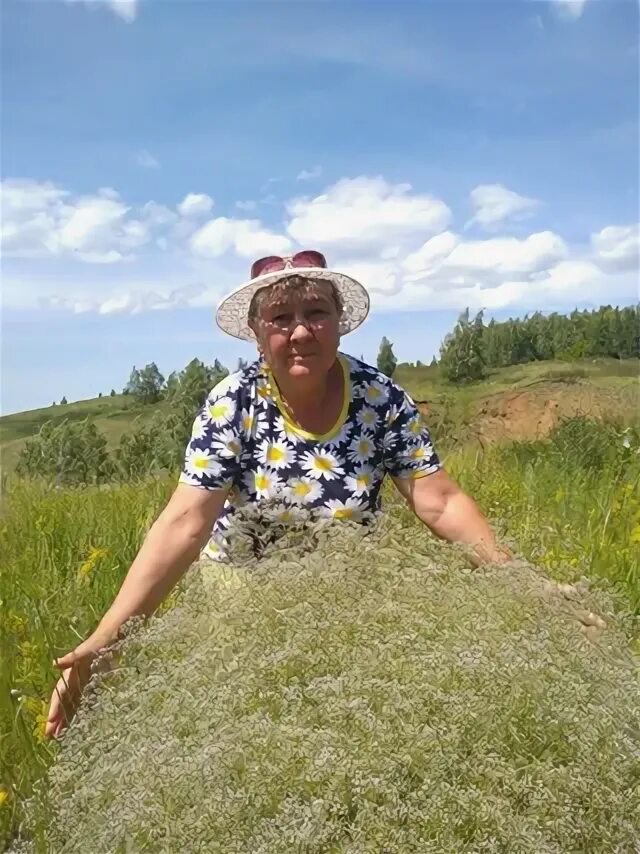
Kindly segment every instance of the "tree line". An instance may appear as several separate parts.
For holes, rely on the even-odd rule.
[[[109,451],[106,438],[88,417],[83,421],[47,421],[36,435],[26,440],[17,467],[17,474],[43,477],[58,485],[95,483],[144,476],[160,470],[175,471],[181,464],[195,415],[209,393],[230,372],[216,359],[210,366],[195,358],[180,372],[173,371],[165,380],[154,361],[141,369],[134,367],[123,391],[141,407],[141,412],[115,448]],[[443,341],[438,364],[442,377],[454,384],[483,379],[490,369],[539,360],[560,359],[575,360],[588,357],[607,356],[620,359],[640,357],[640,305],[621,309],[605,306],[595,311],[575,311],[568,315],[536,313],[523,319],[484,323],[482,311],[471,319],[468,309],[460,316],[453,331]],[[391,378],[397,365],[392,343],[385,337],[381,342],[377,363],[378,369]],[[161,402],[167,405],[156,407],[151,418],[147,418],[146,407]],[[238,371],[247,365],[240,358]]]
[[[27,439],[21,453],[16,470],[17,475],[43,478],[57,486],[77,484],[95,484],[141,477],[160,471],[174,471],[181,465],[195,415],[213,387],[228,375],[229,371],[216,359],[213,365],[208,365],[195,358],[181,371],[174,372],[165,379],[154,362],[140,369],[134,367],[123,392],[140,405],[141,409],[130,430],[123,434],[117,447],[108,450],[107,440],[89,417],[81,421],[66,418],[59,422],[47,421],[36,435]],[[166,406],[156,407],[151,419],[147,417],[146,407],[165,401]],[[238,369],[246,364],[240,359]]]
[[[456,383],[479,380],[485,377],[489,369],[530,362],[556,359],[573,361],[585,358],[608,357],[617,359],[640,358],[640,305],[619,308],[607,305],[595,310],[574,311],[568,315],[535,313],[522,319],[511,319],[501,322],[493,320],[485,326],[482,310],[472,320],[468,309],[460,316],[452,333],[446,336],[441,348],[439,363],[443,376],[451,382]]]

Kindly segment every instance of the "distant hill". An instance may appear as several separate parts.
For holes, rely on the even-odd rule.
[[[640,387],[638,383],[640,363],[636,360],[600,359],[571,362],[546,361],[528,363],[493,370],[485,381],[457,387],[444,382],[437,367],[399,364],[393,378],[419,403],[428,423],[446,429],[443,419],[462,428],[460,435],[483,433],[493,438],[510,436],[508,425],[514,409],[509,402],[517,391],[527,395],[516,408],[521,426],[530,423],[535,426],[537,412],[543,412],[545,425],[551,423],[549,409],[545,402],[551,400],[558,417],[563,414],[591,414],[596,417],[604,415],[632,422],[640,421]],[[148,421],[158,412],[170,408],[165,401],[141,407],[127,394],[90,399],[13,414],[0,418],[0,462],[4,474],[13,471],[26,438],[35,434],[46,421],[79,420],[90,417],[107,439],[110,448],[118,445],[121,436],[132,428],[135,420]],[[479,430],[489,419],[497,420],[502,429]],[[524,429],[517,429],[514,434],[521,439]]]

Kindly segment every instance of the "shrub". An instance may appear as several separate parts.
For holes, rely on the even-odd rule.
[[[162,397],[162,388],[165,381],[156,364],[152,362],[140,370],[133,367],[129,380],[124,393],[129,393],[134,397],[137,403],[146,404],[156,403]]]
[[[236,552],[229,586],[214,578],[205,586],[202,564],[190,571],[177,607],[142,626],[131,623],[129,635],[119,644],[119,668],[106,676],[95,673],[80,713],[65,736],[49,781],[29,803],[24,835],[33,833],[33,842],[17,842],[13,851],[102,852],[136,850],[246,852],[520,852],[591,851],[632,851],[638,841],[640,700],[637,674],[628,646],[630,623],[610,596],[581,587],[576,594],[581,604],[602,614],[610,625],[597,643],[591,643],[579,629],[571,601],[549,587],[535,569],[526,565],[469,571],[459,549],[436,542],[404,514],[392,513],[367,538],[349,528],[281,538],[258,564]]]
[[[632,426],[624,428],[611,422],[603,422],[582,416],[575,416],[564,420],[550,432],[549,439],[553,449],[562,460],[571,462],[589,470],[602,472],[606,468],[609,476],[615,475],[640,448],[640,429]]]
[[[377,358],[377,366],[378,370],[390,378],[392,378],[397,366],[397,360],[393,351],[393,344],[385,337],[383,337],[380,344],[379,352]]]
[[[78,422],[69,422],[66,418],[57,423],[49,421],[44,424],[36,435],[27,439],[20,455],[16,470],[17,474],[52,481],[59,485],[79,484],[84,485],[103,482],[111,477],[113,469],[107,450],[107,443],[105,438],[88,418]]]
[[[132,430],[122,435],[119,445],[114,452],[115,468],[118,478],[125,480],[136,479],[148,477],[151,473],[155,473],[179,470],[183,463],[185,450],[191,431],[195,415],[190,407],[181,407],[167,414],[156,414],[147,425],[136,421]]]
[[[483,344],[483,314],[481,310],[471,322],[469,315],[469,309],[460,315],[453,332],[446,336],[440,350],[440,364],[443,374],[450,383],[458,384],[478,381],[486,376],[486,362]]]

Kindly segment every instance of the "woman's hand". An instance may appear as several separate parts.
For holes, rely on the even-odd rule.
[[[100,650],[104,648],[103,644],[89,638],[72,651],[54,661],[55,666],[63,671],[53,691],[51,698],[47,721],[45,727],[45,737],[50,738],[57,738],[70,723],[76,713],[83,691],[91,677],[91,665],[97,657]]]

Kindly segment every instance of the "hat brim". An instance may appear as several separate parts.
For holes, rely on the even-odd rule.
[[[232,336],[247,341],[255,341],[255,336],[248,324],[248,314],[251,301],[255,293],[262,288],[293,276],[299,276],[312,279],[321,279],[332,282],[338,291],[342,300],[343,308],[339,329],[341,334],[347,334],[360,326],[369,313],[370,303],[369,294],[362,284],[356,280],[344,274],[316,267],[294,268],[264,274],[242,285],[222,300],[216,311],[216,322],[223,331]]]

